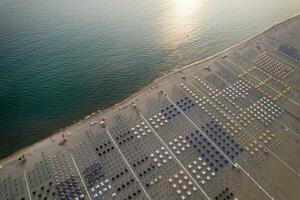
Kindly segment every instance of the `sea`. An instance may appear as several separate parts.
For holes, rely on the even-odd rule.
[[[0,0],[0,158],[3,158],[56,132],[81,120],[86,116],[92,113],[109,107],[125,99],[150,83],[155,79],[175,69],[205,58],[246,39],[300,12],[300,0],[140,0]]]

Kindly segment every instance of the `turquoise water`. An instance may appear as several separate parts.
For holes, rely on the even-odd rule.
[[[265,29],[272,24],[283,20],[300,12],[300,0],[253,0],[249,1],[233,0],[92,0],[0,0],[0,159],[51,134],[61,128],[68,126],[93,112],[110,106],[124,99],[148,84],[158,77],[174,69],[204,58],[245,39]]]

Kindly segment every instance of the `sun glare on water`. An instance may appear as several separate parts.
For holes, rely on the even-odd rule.
[[[201,3],[202,0],[173,0],[175,12],[177,13],[177,15],[182,17],[191,15],[200,7]]]
[[[193,30],[196,26],[195,22],[203,13],[202,5],[204,0],[169,0],[168,4],[170,5],[170,9],[166,10],[169,11],[165,13],[164,22],[168,28],[165,35],[166,36],[165,40],[167,41],[175,47],[190,39],[190,35]]]

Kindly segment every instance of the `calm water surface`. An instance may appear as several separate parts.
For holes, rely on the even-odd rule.
[[[300,0],[185,0],[46,0],[0,0],[0,159],[51,134],[55,131],[71,124],[92,112],[112,105],[129,96],[158,77],[175,68],[186,65],[211,55],[265,29],[272,24],[283,20],[300,12]]]

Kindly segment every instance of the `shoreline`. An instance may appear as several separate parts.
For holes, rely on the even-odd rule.
[[[201,60],[192,63],[181,67],[177,69],[174,69],[168,73],[159,77],[155,79],[149,84],[139,89],[136,93],[132,94],[126,98],[117,103],[102,110],[98,110],[83,118],[78,120],[78,122],[57,130],[52,133],[48,136],[28,146],[23,148],[16,151],[12,154],[0,160],[0,166],[19,155],[29,151],[33,149],[42,143],[59,135],[70,132],[74,130],[80,129],[81,126],[84,125],[90,121],[97,119],[102,115],[106,113],[114,110],[121,106],[125,105],[141,94],[154,87],[156,84],[173,75],[191,67],[202,63],[215,58],[224,53],[240,46],[244,44],[269,31],[274,28],[292,20],[295,18],[300,16],[300,13],[297,14],[282,21],[272,25],[264,30],[232,46],[226,48],[213,55]]]

